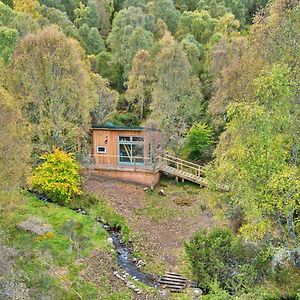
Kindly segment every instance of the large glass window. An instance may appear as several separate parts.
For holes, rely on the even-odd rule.
[[[119,162],[121,163],[134,164],[144,164],[144,137],[136,136],[120,136],[118,137],[119,145]]]
[[[125,163],[129,163],[133,162],[131,152],[131,145],[129,144],[119,144],[119,158],[120,162]]]
[[[144,163],[144,144],[132,144],[132,154],[133,158],[136,163]]]

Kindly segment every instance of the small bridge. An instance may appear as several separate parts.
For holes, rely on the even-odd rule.
[[[188,161],[166,154],[163,156],[158,156],[158,162],[159,170],[169,175],[175,176],[176,180],[180,179],[178,178],[186,180],[196,183],[202,186],[207,187],[209,182],[203,177],[204,173],[204,167]]]

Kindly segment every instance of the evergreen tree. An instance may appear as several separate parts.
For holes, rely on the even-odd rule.
[[[78,31],[74,24],[71,22],[67,14],[57,9],[52,7],[48,7],[44,4],[41,8],[41,13],[44,18],[41,22],[43,26],[46,26],[51,24],[55,24],[59,26],[65,35],[73,37],[79,40],[80,39]]]
[[[100,19],[97,13],[94,2],[90,0],[89,5],[85,6],[82,2],[80,3],[79,7],[74,10],[75,18],[74,22],[75,24],[78,28],[86,24],[91,28],[94,27],[99,28],[100,23]]]
[[[114,62],[113,56],[111,52],[101,51],[96,57],[96,71],[103,77],[109,80],[111,87],[115,89],[120,92],[124,92],[123,70],[122,66],[119,64]]]
[[[82,46],[84,47],[88,55],[89,54],[95,54],[95,55],[104,50],[105,47],[104,42],[97,28],[89,28],[87,24],[84,24],[78,29],[81,41]]]
[[[216,27],[218,24],[218,20],[211,17],[207,11],[195,11],[191,12],[185,12],[181,15],[177,35],[181,37],[187,34],[192,34],[199,43],[204,44],[208,43],[215,32]]]
[[[114,19],[113,24],[112,30],[109,35],[107,40],[108,44],[114,55],[114,61],[120,64],[124,69],[124,79],[126,80],[129,72],[131,68],[131,64],[135,54],[138,50],[143,49],[147,50],[152,46],[154,42],[154,38],[153,33],[146,29],[151,27],[152,20],[149,21],[146,14],[140,8],[134,7],[129,7],[118,12]]]
[[[19,36],[17,30],[8,28],[9,27],[0,26],[0,59],[2,59],[6,64],[15,47]]]
[[[193,69],[194,73],[198,76],[200,76],[200,74],[203,70],[204,66],[203,67],[204,61],[204,47],[198,42],[196,40],[193,35],[189,34],[188,34],[182,39],[181,43],[182,47],[186,54]]]
[[[157,18],[155,19],[160,19],[164,21],[168,28],[173,34],[175,33],[177,29],[180,16],[180,15],[179,11],[177,11],[172,0],[153,0],[153,1],[149,3],[149,11]]]

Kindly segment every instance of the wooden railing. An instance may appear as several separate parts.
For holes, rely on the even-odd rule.
[[[204,176],[205,169],[204,167],[188,161],[179,158],[166,154],[163,156],[159,156],[158,159],[159,164],[166,164],[177,169],[177,170],[186,172],[194,175],[198,177],[200,177]]]
[[[119,156],[103,154],[95,154],[88,156],[90,157],[86,165],[97,167],[112,165],[113,166],[130,166],[136,168],[144,168],[156,170],[165,165],[169,166],[181,171],[194,175],[199,178],[204,177],[205,169],[204,167],[188,161],[166,154],[162,156],[158,156],[154,158],[150,157],[146,157],[134,156],[130,157],[124,156]]]
[[[87,160],[86,164],[92,166],[111,165],[128,166],[144,168],[152,168],[154,165],[157,166],[157,163],[155,163],[154,159],[150,157],[134,156],[129,157],[127,156],[110,155],[104,154],[91,154]]]

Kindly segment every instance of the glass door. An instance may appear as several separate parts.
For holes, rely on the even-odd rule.
[[[140,164],[144,164],[144,138],[142,137],[120,136],[119,135],[118,142],[118,149],[119,163],[126,164],[133,164],[131,165]]]
[[[132,156],[131,144],[121,144],[120,142],[119,147],[119,162],[122,163],[133,163]]]

